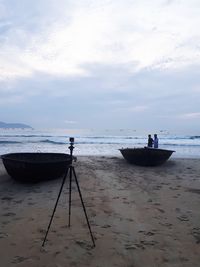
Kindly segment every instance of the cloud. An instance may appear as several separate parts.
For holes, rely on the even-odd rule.
[[[192,113],[186,113],[179,116],[177,116],[183,119],[199,119],[200,117],[200,112],[194,112]]]
[[[133,101],[131,106],[131,101],[121,102],[119,100],[118,105],[119,106],[113,107],[112,108],[112,113],[130,114],[134,114],[138,115],[140,114],[144,115],[149,108],[149,106],[145,105],[136,105],[132,104],[134,103]],[[117,101],[116,102],[117,104]]]
[[[173,119],[177,120],[175,119],[188,120],[193,120],[193,119],[195,120],[200,118],[200,112],[191,112],[191,113],[175,114],[169,114],[161,115],[157,115],[158,118],[167,119],[172,119],[175,120]]]
[[[24,100],[25,100],[23,96],[17,95],[11,95],[10,97],[4,96],[6,97],[1,97],[0,100],[0,107],[10,106],[18,104],[23,104]]]
[[[106,0],[100,2],[82,1],[73,2],[64,0],[56,1],[39,0],[33,2],[30,7],[26,1],[22,1],[23,5],[15,4],[13,13],[10,8],[12,1],[1,1],[1,11],[4,15],[0,27],[4,30],[4,35],[1,35],[0,44],[1,51],[0,55],[1,61],[0,67],[1,71],[0,79],[5,80],[27,78],[38,72],[59,77],[67,77],[74,76],[78,77],[91,76],[90,72],[83,66],[90,64],[118,65],[129,64],[129,72],[135,72],[145,68],[161,68],[177,69],[194,64],[199,64],[200,57],[199,48],[196,44],[200,42],[200,37],[196,25],[200,25],[200,18],[198,12],[199,2],[194,0],[189,1],[176,1],[163,5],[163,1],[155,0],[150,2],[145,0],[127,1],[118,0],[114,1]]]
[[[135,106],[130,108],[129,110],[132,112],[142,112],[147,110],[148,108],[148,106],[140,105],[142,106]]]
[[[64,123],[69,124],[77,124],[77,121],[67,120],[65,120]]]
[[[104,0],[100,1],[82,0],[46,0],[26,1],[1,0],[0,6],[0,114],[4,114],[4,120],[17,121],[23,120],[35,127],[47,125],[58,127],[65,125],[80,127],[129,127],[134,124],[134,127],[159,127],[163,128],[172,127],[196,127],[199,117],[199,91],[200,39],[198,26],[200,22],[199,12],[200,4],[197,0],[186,1],[156,0],[151,1],[147,0]]]
[[[124,113],[128,112],[129,113],[144,113],[147,109],[148,111],[149,107],[144,105],[137,105],[139,106],[135,105],[137,106],[131,106],[118,108],[114,111],[120,112],[120,111]]]

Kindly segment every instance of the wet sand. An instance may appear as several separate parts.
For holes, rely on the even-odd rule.
[[[44,248],[41,247],[46,230],[62,180],[60,179],[33,184],[21,184],[15,181],[8,176],[0,161],[0,196],[1,200],[0,213],[0,258],[2,267],[47,267],[87,266],[102,267],[145,267],[167,266],[180,267],[200,267],[200,159],[172,159],[162,166],[156,167],[141,167],[128,164],[122,157],[90,157],[79,157],[75,165],[76,170],[93,233],[96,241],[96,247],[93,248],[83,211],[74,181],[73,183],[71,227],[67,228],[68,218],[68,183],[66,183]]]

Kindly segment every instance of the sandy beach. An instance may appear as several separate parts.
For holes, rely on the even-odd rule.
[[[152,267],[161,266],[166,267],[170,266],[177,267],[200,267],[200,159],[171,159],[163,165],[158,167],[141,167],[129,164],[121,157],[101,157],[91,156],[89,157],[79,157],[75,165],[76,170],[93,233],[95,237],[96,247],[93,247],[76,187],[73,181],[71,228],[67,228],[68,218],[68,183],[66,183],[44,248],[41,246],[62,180],[58,179],[34,184],[20,184],[8,176],[1,161],[0,163],[0,193],[1,197],[0,218],[0,258],[2,267],[65,267],[70,266],[119,267]]]

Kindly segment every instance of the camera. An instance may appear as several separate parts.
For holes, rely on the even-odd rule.
[[[70,137],[69,140],[71,143],[74,143],[74,137]]]

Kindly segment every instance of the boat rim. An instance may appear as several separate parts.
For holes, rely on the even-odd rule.
[[[123,148],[119,149],[120,151],[127,150],[148,150],[157,151],[172,152],[172,153],[176,151],[172,150],[171,150],[156,148],[144,147],[140,147],[130,148],[126,147],[128,148]]]

